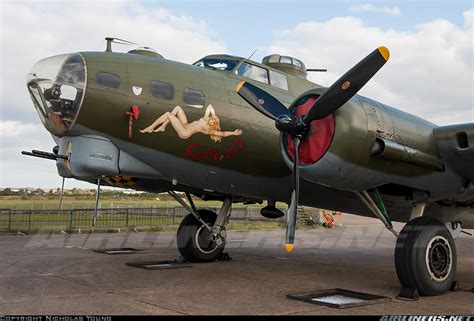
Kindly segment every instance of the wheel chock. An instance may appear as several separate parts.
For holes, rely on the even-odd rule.
[[[462,291],[461,290],[461,289],[458,282],[457,281],[453,281],[453,283],[452,283],[450,288],[449,291],[454,292]]]
[[[419,293],[417,289],[407,288],[403,287],[400,292],[397,298],[404,300],[417,301],[419,298]]]
[[[221,253],[217,258],[217,259],[215,260],[224,262],[227,261],[231,261],[232,259],[228,253]]]

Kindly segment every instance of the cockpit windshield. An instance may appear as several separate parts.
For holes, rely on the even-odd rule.
[[[232,71],[239,62],[239,60],[221,59],[209,58],[205,58],[193,64],[196,66],[207,68],[215,70]]]

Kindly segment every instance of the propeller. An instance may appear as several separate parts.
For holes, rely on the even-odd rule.
[[[277,99],[265,91],[256,86],[245,81],[241,81],[236,88],[237,93],[245,100],[257,110],[266,116],[274,120],[278,130],[292,137],[294,144],[294,153],[292,183],[292,189],[288,211],[287,220],[286,241],[285,250],[289,252],[293,251],[297,211],[299,196],[299,152],[300,142],[305,139],[305,135],[312,121],[322,119],[333,113],[341,107],[359,91],[377,72],[388,60],[390,55],[389,50],[385,47],[379,47],[354,66],[334,83],[320,96],[314,102],[310,107],[308,114],[301,118],[293,114]]]

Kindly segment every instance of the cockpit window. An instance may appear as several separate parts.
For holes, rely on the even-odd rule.
[[[244,62],[239,67],[236,71],[235,73],[238,75],[252,79],[261,82],[268,84],[269,82],[267,69],[263,68]]]
[[[220,70],[229,71],[233,70],[238,63],[239,62],[238,60],[218,59],[205,58],[193,64],[196,66],[207,68],[215,70],[217,69]]]
[[[288,85],[287,76],[281,73],[270,70],[270,81],[271,85],[284,90],[288,90]]]

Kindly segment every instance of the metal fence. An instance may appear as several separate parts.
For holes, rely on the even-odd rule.
[[[94,209],[75,209],[59,211],[57,210],[30,210],[0,209],[0,232],[14,232],[21,231],[25,232],[44,231],[71,231],[88,230],[92,229]],[[101,230],[122,228],[151,229],[176,225],[180,223],[183,217],[189,213],[183,208],[179,207],[165,207],[161,208],[151,207],[149,208],[108,208],[98,209],[98,214],[95,229]],[[275,221],[284,223],[284,218],[274,220],[266,219],[260,215],[260,208],[246,207],[240,208],[233,208],[232,213],[231,220],[246,221]],[[217,213],[219,208],[206,208]]]

